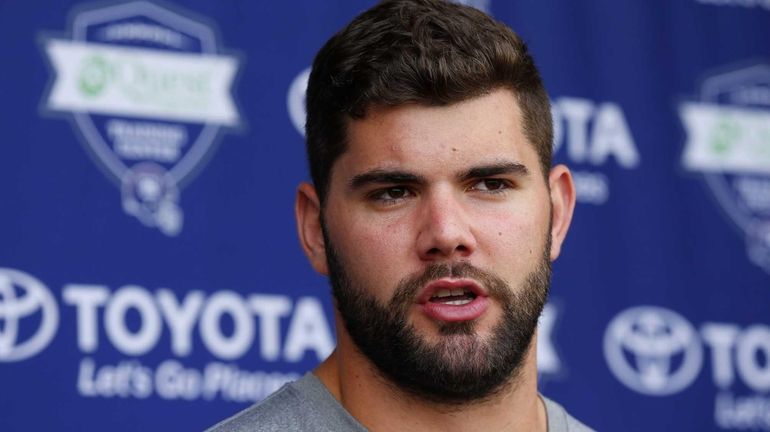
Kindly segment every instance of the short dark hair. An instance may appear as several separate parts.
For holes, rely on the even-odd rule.
[[[306,127],[307,149],[310,172],[322,205],[327,195],[333,164],[346,149],[347,123],[352,119],[363,119],[368,109],[375,106],[396,106],[411,103],[427,105],[447,105],[480,96],[498,88],[512,89],[521,109],[524,134],[534,146],[546,178],[551,167],[553,130],[549,100],[538,71],[523,41],[508,27],[474,8],[439,0],[393,0],[382,2],[358,16],[346,27],[329,39],[315,57],[307,89],[307,118]]]

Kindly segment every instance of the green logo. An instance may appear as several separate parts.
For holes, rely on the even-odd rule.
[[[740,141],[741,135],[741,131],[738,123],[722,117],[712,131],[711,148],[715,154],[724,154],[730,151],[736,142]]]
[[[112,74],[112,68],[102,56],[95,55],[85,59],[81,68],[78,80],[78,87],[85,96],[94,97],[101,93],[107,84]]]

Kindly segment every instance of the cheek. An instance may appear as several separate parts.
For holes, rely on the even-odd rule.
[[[521,264],[533,262],[541,258],[546,238],[548,226],[548,212],[535,208],[512,211],[499,211],[484,219],[484,223],[480,227],[479,232],[481,252],[487,253],[493,261],[504,265],[516,268]]]
[[[372,217],[348,217],[335,220],[333,237],[335,246],[343,260],[350,275],[370,286],[374,284],[394,286],[404,276],[408,268],[406,260],[411,247],[409,225],[394,218],[390,219],[380,219]]]

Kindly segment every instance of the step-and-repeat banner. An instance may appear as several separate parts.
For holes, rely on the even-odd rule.
[[[370,4],[356,1],[143,1],[103,2],[0,1],[0,423],[0,430],[200,430],[260,399],[312,367],[331,352],[335,344],[328,285],[307,264],[294,233],[293,204],[296,184],[308,178],[303,145],[304,92],[313,55],[329,36]],[[770,431],[770,0],[548,1],[477,0],[468,2],[512,26],[531,45],[553,102],[556,159],[573,167],[578,196],[574,223],[561,258],[556,262],[551,299],[541,320],[539,348],[540,389],[598,430]]]

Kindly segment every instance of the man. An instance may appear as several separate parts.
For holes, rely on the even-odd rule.
[[[300,241],[314,269],[330,278],[336,306],[337,350],[313,372],[286,386],[261,403],[214,427],[214,431],[547,431],[588,431],[555,403],[537,395],[536,326],[550,287],[550,263],[557,258],[571,219],[576,197],[569,169],[561,165],[551,168],[552,128],[548,98],[538,72],[522,41],[506,26],[471,8],[437,0],[397,0],[383,2],[364,13],[326,43],[315,58],[307,92],[307,146],[313,185],[302,183],[297,194],[296,213]]]

